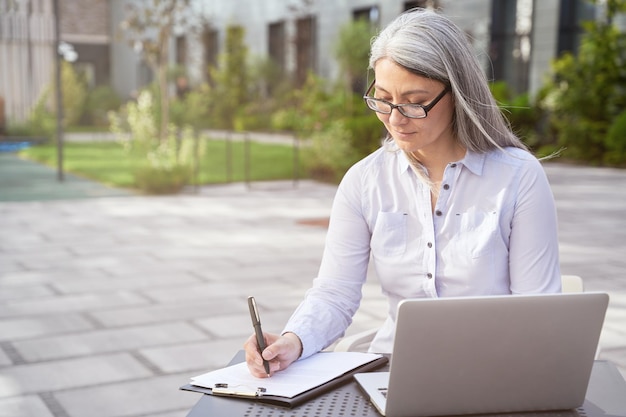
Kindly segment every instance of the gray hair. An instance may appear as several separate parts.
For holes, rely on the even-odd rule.
[[[510,125],[499,108],[489,88],[486,77],[478,62],[466,35],[448,18],[436,12],[424,9],[415,9],[402,14],[389,24],[372,42],[369,65],[372,69],[380,59],[387,58],[413,73],[439,81],[450,87],[455,106],[453,121],[453,131],[457,140],[467,149],[479,153],[483,153],[496,148],[501,149],[508,146],[527,149],[523,142],[512,132]]]

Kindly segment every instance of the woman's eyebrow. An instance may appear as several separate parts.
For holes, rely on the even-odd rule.
[[[401,93],[401,96],[407,96],[415,94],[428,94],[431,92],[426,90],[417,88],[412,90],[406,91]],[[383,88],[376,84],[375,83],[374,89],[385,93],[390,94],[387,90]]]

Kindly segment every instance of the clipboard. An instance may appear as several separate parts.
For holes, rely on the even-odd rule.
[[[292,397],[287,397],[265,394],[262,386],[256,387],[247,387],[229,386],[225,383],[211,389],[190,384],[186,384],[180,387],[181,390],[201,393],[214,396],[226,397],[241,400],[246,400],[288,408],[293,408],[351,381],[354,374],[357,373],[368,372],[379,368],[387,364],[390,359],[386,356],[380,356],[374,360],[352,369],[324,383]],[[237,364],[244,361],[245,357],[244,350],[238,352],[229,365]]]

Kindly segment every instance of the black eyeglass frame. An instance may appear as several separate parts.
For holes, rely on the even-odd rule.
[[[405,117],[413,119],[422,119],[427,117],[429,111],[451,90],[450,86],[446,85],[445,89],[427,105],[423,105],[410,103],[400,104],[394,104],[385,100],[369,96],[369,94],[373,88],[376,81],[374,78],[363,97],[363,98],[368,108],[378,113],[390,115],[395,108]],[[418,107],[424,110],[424,115],[416,117],[407,114],[403,111],[403,107]],[[369,100],[380,102],[390,106],[389,112],[380,111],[373,108],[368,104]]]

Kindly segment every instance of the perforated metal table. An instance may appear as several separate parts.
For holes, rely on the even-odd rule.
[[[380,417],[379,413],[370,403],[369,399],[363,395],[356,382],[350,382],[293,409],[288,409],[246,400],[204,395],[186,417],[321,417],[334,416],[357,417]],[[489,415],[489,417],[507,416],[518,417],[626,417],[626,382],[613,363],[605,361],[595,361],[585,401],[582,407],[572,410],[553,412],[542,412]],[[243,361],[243,352],[239,352],[233,359],[232,363]]]

